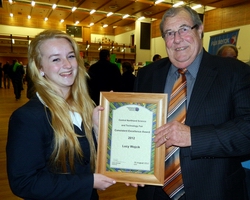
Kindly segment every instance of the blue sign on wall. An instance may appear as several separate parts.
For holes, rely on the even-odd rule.
[[[216,55],[217,52],[220,47],[225,44],[231,44],[236,45],[237,43],[238,36],[239,32],[239,30],[240,29],[228,32],[227,32],[220,34],[215,35],[210,37],[209,48],[208,52],[211,54]]]

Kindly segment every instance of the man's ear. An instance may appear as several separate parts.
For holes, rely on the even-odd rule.
[[[200,38],[201,40],[203,38],[204,34],[204,26],[202,25],[200,25],[198,30]]]

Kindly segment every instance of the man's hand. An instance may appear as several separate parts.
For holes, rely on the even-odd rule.
[[[156,129],[155,134],[155,139],[156,147],[158,147],[165,143],[166,147],[167,148],[171,146],[185,147],[190,146],[191,146],[191,138],[190,127],[181,123],[177,121],[173,121],[168,123],[167,123],[160,127]]]

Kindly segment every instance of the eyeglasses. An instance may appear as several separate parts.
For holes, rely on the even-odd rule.
[[[185,25],[181,26],[178,30],[179,31],[167,31],[164,33],[163,33],[162,37],[166,39],[167,40],[173,39],[176,33],[178,32],[178,33],[181,37],[185,36],[190,33],[190,31],[198,26],[196,23],[195,25],[191,27],[192,26]]]

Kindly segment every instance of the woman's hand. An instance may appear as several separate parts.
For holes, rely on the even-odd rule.
[[[93,115],[92,117],[94,132],[97,140],[98,136],[99,122],[99,112],[104,110],[104,108],[100,106],[96,106],[98,107],[95,107],[93,111]]]
[[[116,182],[115,180],[105,176],[101,174],[94,174],[94,188],[100,190],[105,190],[109,187],[115,184]]]
[[[145,185],[144,184],[140,184],[130,183],[125,183],[126,186],[131,186],[137,188],[139,186],[140,187],[144,187]]]

